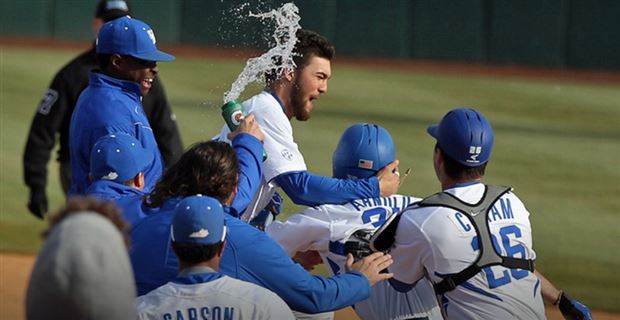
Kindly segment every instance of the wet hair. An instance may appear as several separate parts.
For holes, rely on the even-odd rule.
[[[204,245],[192,244],[180,243],[172,242],[171,245],[175,254],[176,254],[179,260],[185,262],[192,264],[195,264],[208,261],[215,257],[221,248],[224,242],[220,242],[213,244]]]
[[[308,63],[311,58],[315,56],[317,57],[324,58],[331,61],[335,54],[335,49],[328,39],[321,35],[313,31],[303,29],[299,29],[296,33],[297,41],[293,50],[293,59],[297,70],[302,70]],[[279,78],[280,74],[277,69],[273,69],[265,74],[265,78],[268,84],[269,84],[275,81]],[[280,56],[280,61],[273,61],[279,67],[282,63]]]
[[[217,199],[223,203],[229,198],[237,184],[239,170],[239,165],[236,154],[232,147],[228,143],[217,141],[207,141],[194,144],[184,153],[178,161],[166,170],[152,192],[148,197],[147,205],[151,207],[159,207],[167,200],[174,197],[185,197],[198,194],[208,195]]]
[[[54,227],[70,216],[77,214],[82,214],[88,212],[96,213],[108,219],[120,232],[123,238],[125,244],[129,249],[129,225],[123,218],[120,210],[113,202],[107,201],[102,201],[92,197],[73,197],[68,199],[66,205],[50,218],[49,223],[49,227],[43,232],[42,236],[47,239]]]
[[[297,38],[297,42],[293,51],[295,55],[294,55],[293,59],[298,69],[303,69],[308,63],[311,57],[315,56],[323,58],[331,61],[333,59],[335,52],[335,48],[327,39],[316,32],[302,29],[299,29],[296,34]]]
[[[462,164],[453,159],[436,144],[434,148],[442,153],[444,160],[444,167],[446,175],[452,179],[456,181],[468,181],[478,179],[483,177],[485,173],[487,162],[481,165],[474,167],[469,167]]]

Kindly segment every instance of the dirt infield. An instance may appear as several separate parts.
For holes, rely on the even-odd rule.
[[[25,319],[25,295],[27,288],[28,279],[34,263],[34,256],[5,253],[0,253],[0,319]],[[351,320],[358,319],[351,308],[347,308],[336,312],[336,320]],[[594,312],[594,318],[598,320],[620,320],[620,315],[613,314],[602,312]],[[563,320],[561,315],[556,309],[547,309],[547,315],[550,320]]]
[[[4,253],[0,255],[0,319],[25,319],[25,295],[29,276],[33,266],[34,261],[34,257],[29,255],[8,254]]]

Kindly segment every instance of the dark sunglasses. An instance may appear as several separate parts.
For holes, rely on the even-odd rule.
[[[136,63],[137,64],[141,66],[151,68],[156,66],[157,64],[157,62],[155,61],[139,59],[129,55],[120,55],[123,59],[127,59],[135,61]]]

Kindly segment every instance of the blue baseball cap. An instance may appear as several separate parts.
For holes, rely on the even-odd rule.
[[[196,195],[185,198],[179,202],[174,212],[171,228],[171,238],[175,243],[204,245],[215,244],[223,241],[226,235],[226,226],[224,218],[224,211],[220,202],[216,199],[211,197],[200,195]]]
[[[152,161],[154,156],[153,153],[142,147],[141,143],[130,135],[120,133],[116,133],[100,137],[91,149],[90,164],[90,173],[94,180],[108,180],[123,183],[130,180],[140,172],[144,171]]]
[[[158,50],[156,44],[156,39],[153,30],[145,22],[125,16],[106,23],[101,27],[96,40],[96,52],[103,54],[113,54],[128,55],[139,59],[151,61],[172,61],[176,57]]]
[[[443,117],[440,123],[431,126],[427,128],[427,132],[436,139],[439,146],[446,154],[456,161],[468,167],[475,167],[484,164],[489,160],[493,146],[494,138],[493,130],[490,124],[484,116],[476,110],[471,108],[458,108],[450,111]]]

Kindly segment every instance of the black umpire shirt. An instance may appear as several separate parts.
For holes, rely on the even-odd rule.
[[[33,120],[27,140],[23,159],[25,183],[32,189],[44,189],[47,181],[47,165],[50,155],[55,143],[55,135],[59,132],[60,144],[57,160],[61,162],[69,163],[69,126],[72,113],[80,94],[88,85],[88,77],[91,70],[97,68],[95,46],[71,61],[58,72],[43,97]],[[144,97],[142,102],[144,110],[153,131],[166,166],[172,164],[181,156],[183,149],[181,138],[176,123],[161,82],[156,77],[148,95]]]

